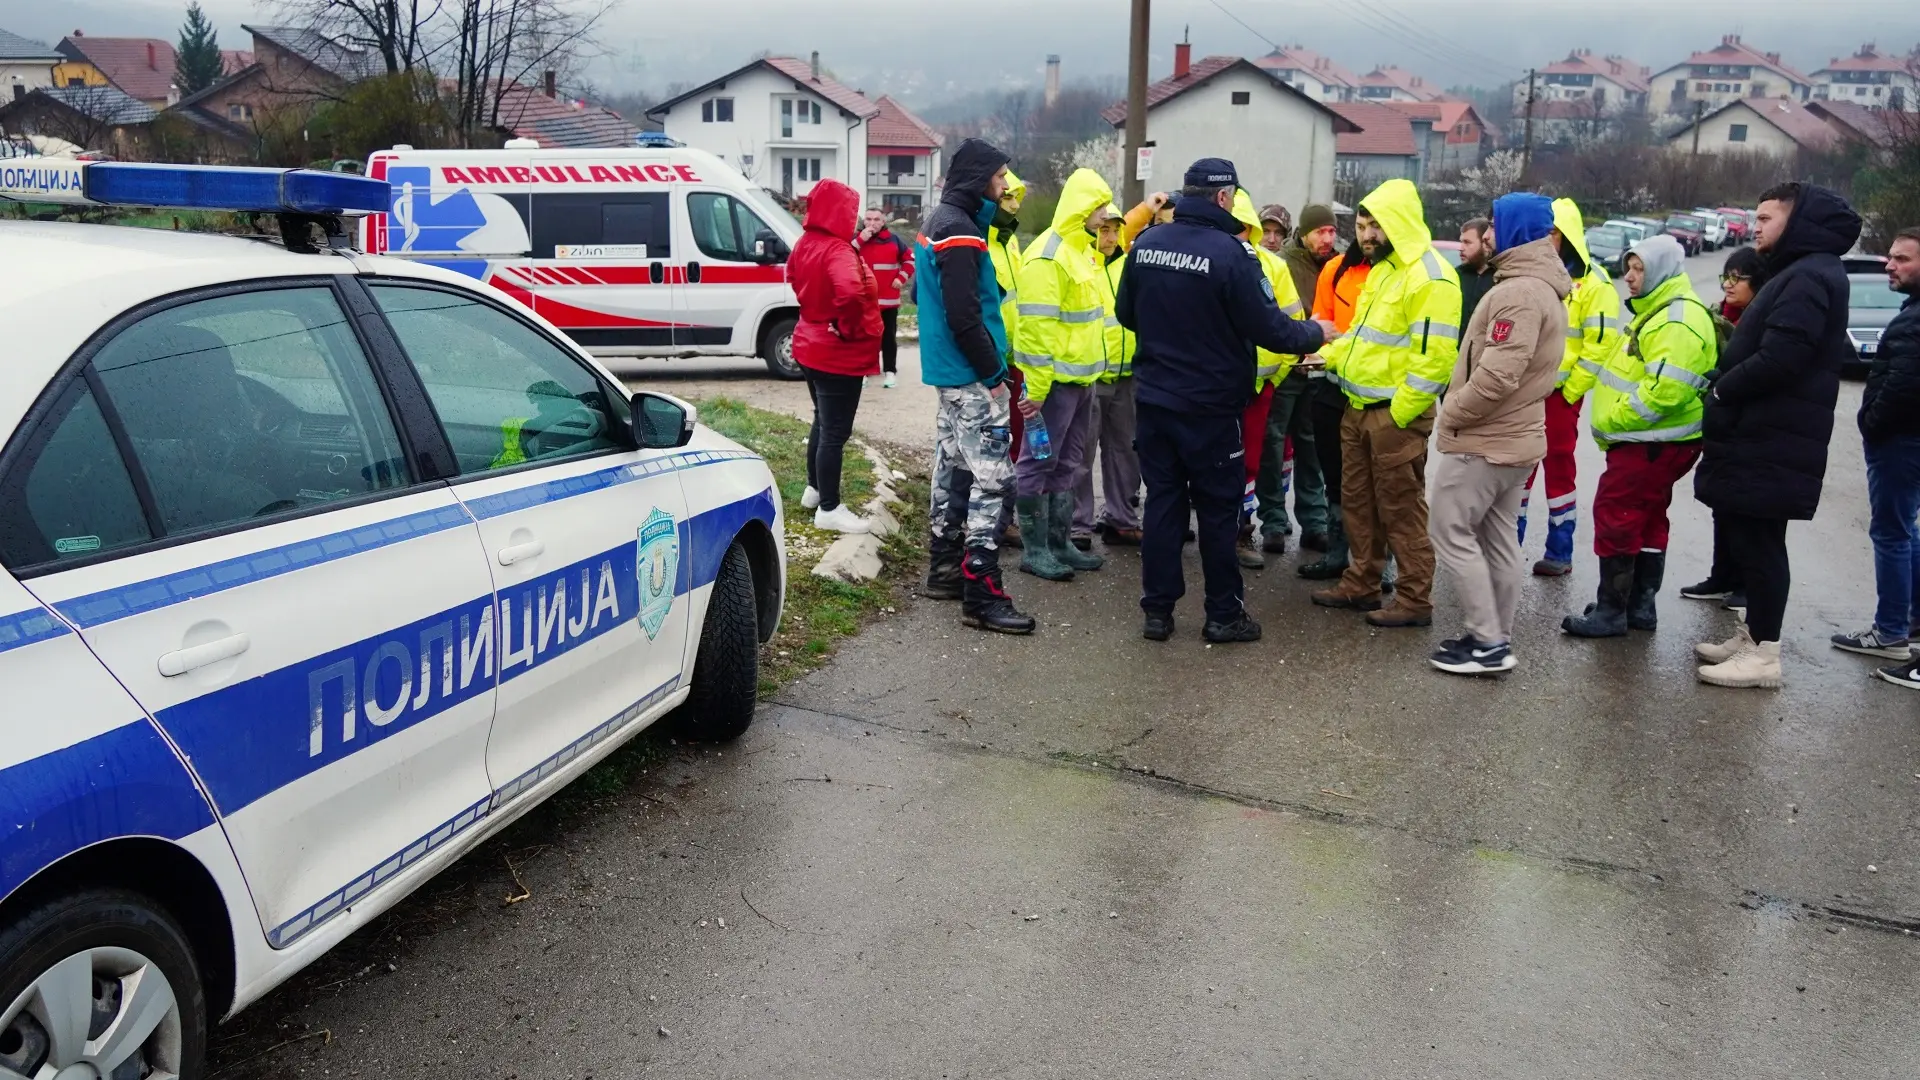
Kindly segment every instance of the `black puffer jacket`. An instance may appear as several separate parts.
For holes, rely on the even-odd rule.
[[[1870,441],[1902,436],[1920,435],[1920,296],[1909,296],[1900,312],[1883,331],[1875,358],[1866,382],[1858,420],[1862,437]]]
[[[1811,519],[1818,506],[1833,426],[1841,363],[1856,355],[1846,331],[1850,285],[1839,256],[1852,248],[1861,231],[1861,218],[1833,191],[1811,185],[1802,189],[1778,245],[1765,255],[1774,274],[1745,311],[1720,356],[1704,416],[1704,450],[1695,483],[1696,498],[1718,511],[1764,518]]]

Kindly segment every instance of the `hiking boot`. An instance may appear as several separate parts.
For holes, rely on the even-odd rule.
[[[1104,524],[1100,529],[1102,538],[1108,546],[1139,546],[1143,539],[1143,529]]]
[[[1532,568],[1532,575],[1543,577],[1558,577],[1570,575],[1572,567],[1572,563],[1544,558],[1535,562]]]
[[[1313,605],[1331,608],[1375,612],[1383,608],[1383,600],[1379,594],[1352,594],[1337,586],[1329,589],[1317,590],[1309,595]]]
[[[1409,628],[1430,626],[1432,622],[1431,612],[1420,613],[1403,606],[1396,601],[1377,610],[1371,611],[1366,615],[1366,620],[1370,625],[1380,628]]]
[[[1252,522],[1243,522],[1239,531],[1236,547],[1236,557],[1240,566],[1249,569],[1265,569],[1266,562]]]
[[[1299,545],[1301,549],[1325,553],[1329,550],[1330,543],[1329,534],[1325,531],[1304,531],[1300,539]]]
[[[963,552],[949,542],[935,541],[931,549],[929,566],[921,594],[929,599],[942,600],[959,600],[963,598],[964,580],[962,565],[964,557]]]
[[[962,564],[964,594],[962,602],[962,625],[994,632],[1021,635],[1033,633],[1036,625],[1035,619],[1018,611],[1004,590],[1001,572],[995,551],[983,547],[969,550]]]
[[[1282,555],[1288,551],[1287,533],[1283,532],[1277,532],[1268,533],[1263,527],[1262,531],[1261,550],[1266,554]]]
[[[1207,621],[1203,629],[1203,638],[1210,644],[1246,643],[1258,641],[1262,635],[1262,629],[1259,623],[1243,611],[1236,618],[1227,622]]]
[[[1630,630],[1655,631],[1658,624],[1656,598],[1663,581],[1665,564],[1665,552],[1642,552],[1635,557],[1633,581],[1628,601],[1627,620]]]
[[[1624,636],[1628,630],[1627,606],[1634,579],[1635,555],[1602,557],[1601,561],[1601,575],[1596,602],[1587,606],[1583,615],[1564,617],[1562,624],[1563,632],[1575,637],[1592,638]]]
[[[1484,675],[1497,674],[1513,669],[1517,664],[1509,644],[1490,645],[1480,642],[1470,634],[1460,639],[1444,641],[1441,648],[1430,656],[1430,664],[1440,671],[1460,675]]]
[[[1782,682],[1779,641],[1755,643],[1743,623],[1740,629],[1741,642],[1734,654],[1719,664],[1699,667],[1697,674],[1700,681],[1714,685],[1738,688],[1778,688]]]
[[[1051,523],[1047,496],[1018,497],[1015,504],[1018,526],[1025,541],[1019,566],[1021,571],[1052,581],[1070,581],[1074,575],[1073,569],[1059,560],[1050,539]]]
[[[1146,612],[1143,619],[1142,636],[1148,640],[1162,642],[1169,640],[1175,632],[1175,621],[1172,613]]]
[[[1073,492],[1061,492],[1045,496],[1049,510],[1049,526],[1047,534],[1050,539],[1053,557],[1071,571],[1095,571],[1104,566],[1104,557],[1080,549],[1071,538],[1071,524],[1075,498]]]
[[[1912,654],[1908,638],[1889,638],[1881,634],[1876,627],[1870,627],[1860,632],[1851,634],[1834,634],[1830,639],[1833,646],[1839,649],[1864,655],[1881,657],[1897,660],[1905,660]]]
[[[1729,659],[1737,652],[1746,640],[1746,631],[1743,625],[1734,636],[1724,642],[1717,643],[1705,642],[1696,644],[1694,648],[1695,655],[1706,664],[1719,664]]]
[[[1735,591],[1731,585],[1710,577],[1700,582],[1683,588],[1679,592],[1683,598],[1699,600],[1724,600]]]

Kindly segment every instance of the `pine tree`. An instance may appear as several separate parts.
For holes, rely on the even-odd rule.
[[[223,59],[217,43],[217,33],[197,2],[188,4],[186,21],[181,29],[176,52],[175,80],[183,96],[197,92],[219,80],[223,73]]]

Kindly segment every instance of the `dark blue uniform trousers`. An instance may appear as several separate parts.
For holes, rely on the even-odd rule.
[[[1149,613],[1171,613],[1185,591],[1181,551],[1190,513],[1197,518],[1197,538],[1204,576],[1206,617],[1211,622],[1230,622],[1243,612],[1243,585],[1235,549],[1245,478],[1245,454],[1240,415],[1193,415],[1142,402],[1138,404],[1135,444],[1146,489],[1142,549],[1142,609]]]

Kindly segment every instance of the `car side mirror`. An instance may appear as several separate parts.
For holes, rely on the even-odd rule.
[[[763,228],[756,234],[754,248],[755,260],[765,264],[776,264],[782,262],[789,253],[784,243],[771,229]]]
[[[650,391],[642,391],[634,394],[631,400],[631,421],[636,442],[641,449],[671,449],[685,446],[692,438],[697,422],[697,410],[692,404],[669,395]]]

